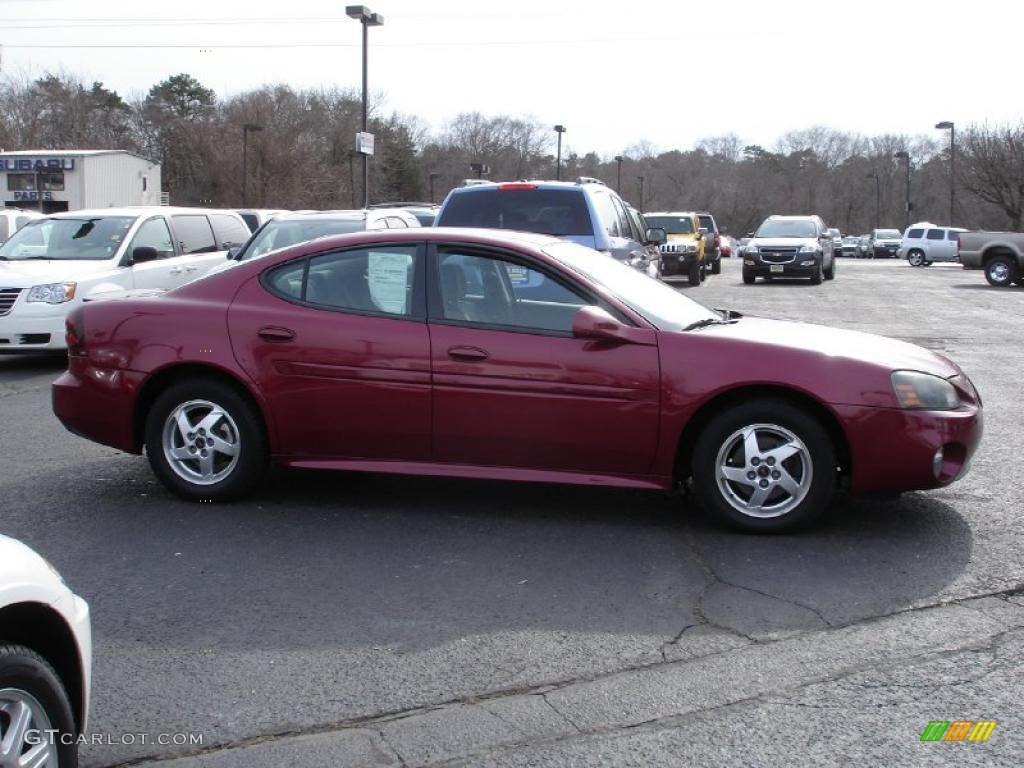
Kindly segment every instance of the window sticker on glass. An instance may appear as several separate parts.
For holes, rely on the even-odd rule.
[[[507,265],[506,269],[510,282],[514,285],[526,284],[529,279],[529,272],[531,271],[524,267],[512,265]]]
[[[368,281],[370,294],[374,304],[382,311],[394,314],[406,314],[409,296],[408,290],[411,280],[413,257],[409,253],[377,252],[370,251],[368,255]]]

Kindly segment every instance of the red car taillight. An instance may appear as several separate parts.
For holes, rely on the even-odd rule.
[[[496,185],[499,191],[522,190],[532,190],[536,189],[536,184],[525,182],[507,182]]]
[[[65,338],[69,354],[76,355],[84,353],[85,342],[84,325],[81,311],[74,311],[65,319],[65,327],[66,331]]]

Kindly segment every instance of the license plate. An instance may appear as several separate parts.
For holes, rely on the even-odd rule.
[[[770,272],[775,273],[781,273],[785,270],[783,265],[770,265]]]

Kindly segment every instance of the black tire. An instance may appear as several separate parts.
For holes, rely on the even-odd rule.
[[[835,450],[827,431],[815,417],[796,405],[784,400],[763,398],[737,405],[714,416],[698,436],[693,452],[692,473],[695,490],[704,507],[723,523],[737,530],[753,533],[775,533],[794,530],[810,523],[825,511],[832,497],[836,483],[836,467]],[[720,479],[718,468],[720,453],[724,456],[723,465],[737,465],[738,454],[726,448],[734,444],[738,433],[756,425],[761,429],[757,441],[764,451],[775,445],[766,441],[771,435],[771,428],[788,432],[802,444],[804,451],[782,461],[780,465],[795,480],[803,495],[795,496],[778,487],[771,487],[766,501],[777,500],[763,512],[773,514],[772,506],[777,506],[779,515],[761,516],[742,511],[735,505],[743,502],[742,493],[747,486]],[[743,450],[745,465],[757,475],[767,470],[768,474],[758,482],[774,482],[766,459],[756,468],[750,466],[750,459]]]
[[[913,249],[907,253],[907,260],[910,266],[918,267],[923,265],[926,262],[923,251],[917,249]]]
[[[702,263],[695,259],[688,264],[687,275],[689,285],[694,286],[699,286],[701,281]]]
[[[819,285],[822,283],[823,275],[822,265],[819,261],[815,267],[815,271],[812,275],[810,279],[811,285]]]
[[[928,267],[932,265],[934,262],[929,260],[928,261],[924,261],[923,264],[924,267]]]
[[[835,276],[836,268],[836,261],[834,256],[828,268],[824,270],[823,274],[824,280],[833,280]]]
[[[1020,271],[1014,258],[1009,255],[999,255],[986,262],[984,267],[986,280],[994,287],[1007,287],[1017,281],[1020,277]]]
[[[756,279],[755,275],[751,273],[744,269],[742,273],[742,279],[744,284],[751,285],[755,283]]]
[[[201,377],[173,384],[157,396],[147,416],[145,431],[146,451],[153,471],[168,490],[184,499],[194,501],[227,501],[241,497],[253,490],[264,475],[268,461],[268,445],[262,417],[252,403],[230,384],[217,379]],[[230,441],[229,436],[233,436],[236,449],[234,464],[220,469],[223,476],[211,483],[192,482],[173,469],[164,453],[163,444],[164,427],[170,416],[178,407],[196,401],[204,401],[213,404],[225,412],[226,418],[218,422],[219,435],[214,435],[213,426],[209,434]],[[210,437],[196,437],[196,442]]]
[[[721,263],[721,256],[720,258],[714,260],[711,265],[711,274],[716,275],[721,273],[722,266]]]
[[[706,280],[708,272],[708,266],[706,262],[701,262],[700,273],[700,282],[702,283]]]
[[[1,645],[0,650],[0,690],[10,690],[21,695],[28,694],[39,706],[49,720],[49,727],[57,730],[59,734],[54,736],[53,742],[60,768],[76,768],[78,764],[78,749],[74,739],[78,733],[69,699],[63,683],[53,668],[42,656],[28,648],[17,645]],[[29,726],[35,729],[46,729],[45,725],[35,722]],[[41,738],[48,738],[45,733],[40,733]],[[6,729],[8,723],[1,724]]]

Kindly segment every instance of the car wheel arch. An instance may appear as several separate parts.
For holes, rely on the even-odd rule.
[[[77,643],[72,631],[60,614],[47,605],[33,602],[22,602],[0,608],[0,627],[4,628],[0,636],[0,645],[17,645],[30,649],[44,658],[57,674],[64,686],[71,705],[76,727],[81,734],[85,721],[86,693],[84,689],[84,670]]]
[[[824,402],[805,392],[781,385],[756,384],[739,386],[718,392],[702,402],[687,421],[677,441],[673,472],[675,483],[683,483],[690,477],[692,469],[693,450],[699,435],[714,416],[731,407],[758,399],[782,399],[804,409],[822,424],[831,439],[839,468],[838,476],[842,482],[852,476],[852,457],[848,438],[838,418]]]
[[[260,417],[268,442],[272,446],[276,444],[274,426],[265,402],[251,386],[236,374],[216,365],[197,363],[184,363],[164,367],[154,372],[144,383],[136,400],[133,416],[133,444],[137,452],[141,453],[145,437],[146,421],[149,411],[159,394],[178,381],[200,377],[212,378],[224,382],[235,389],[252,403]]]
[[[1019,259],[1017,253],[1007,246],[999,245],[994,245],[985,250],[982,255],[982,262],[983,266],[987,266],[988,262],[998,257],[1009,257],[1013,259]]]

